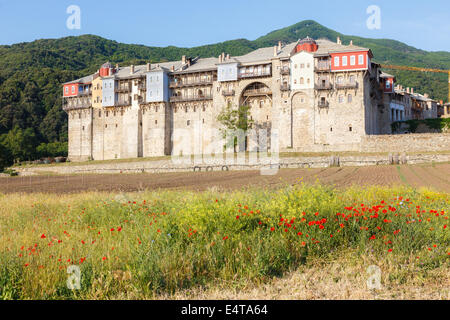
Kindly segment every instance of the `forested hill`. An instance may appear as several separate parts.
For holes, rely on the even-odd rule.
[[[253,41],[240,39],[192,48],[182,48],[170,46],[165,48],[125,44],[92,35],[87,35],[57,39],[46,39],[0,47],[0,141],[14,157],[24,160],[48,154],[60,153],[65,147],[55,142],[67,142],[67,122],[66,115],[61,109],[61,83],[95,72],[103,62],[108,61],[122,65],[177,60],[184,54],[203,57],[218,56],[222,51],[234,55],[241,55],[261,47],[275,45],[280,40],[287,43],[308,36],[315,38],[328,38],[334,42],[339,35],[346,45],[353,39],[354,44],[373,49],[375,62],[444,69],[450,69],[450,52],[429,52],[417,49],[397,41],[384,39],[371,39],[345,35],[327,28],[313,21],[304,21],[289,27],[274,31]],[[426,74],[422,73],[388,70],[398,77],[398,81],[405,86],[415,87],[418,92],[426,92],[436,99],[447,99],[447,80],[445,74]]]

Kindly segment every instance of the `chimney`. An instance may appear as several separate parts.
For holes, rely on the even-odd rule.
[[[130,74],[134,74],[134,65],[131,65],[130,68]]]
[[[273,49],[274,50],[273,53],[274,57],[276,57],[278,52],[277,47],[278,46],[274,46]]]
[[[341,45],[342,43],[341,39],[339,38],[341,37],[337,37],[337,44]]]
[[[222,52],[221,57],[222,57],[222,61],[225,61],[225,54],[226,53]]]
[[[350,41],[350,46],[353,46],[353,40]]]
[[[174,72],[175,71],[175,67],[173,64],[171,67],[171,71]]]
[[[151,69],[151,64],[149,63],[147,63],[147,71],[150,71]]]
[[[222,63],[222,55],[219,55],[219,63]]]
[[[230,58],[230,54],[227,54],[226,56],[226,60],[229,60]]]
[[[428,93],[424,93],[424,97],[427,98],[429,98],[429,94]]]
[[[282,45],[281,41],[278,41],[278,51],[281,51],[282,47]]]
[[[184,54],[182,57],[182,63],[183,65],[186,64],[186,57]]]
[[[414,88],[411,88],[411,94],[414,94]]]
[[[406,91],[409,95],[410,91],[410,88],[408,87],[407,86]]]

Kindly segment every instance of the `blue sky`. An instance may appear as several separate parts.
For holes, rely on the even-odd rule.
[[[10,44],[44,38],[55,38],[72,35],[93,34],[121,42],[158,46],[172,45],[186,47],[208,44],[239,38],[255,39],[271,31],[288,26],[303,20],[312,19],[327,27],[346,34],[366,37],[395,39],[421,49],[432,51],[450,51],[450,0],[409,1],[401,0],[343,0],[339,1],[331,0],[308,1],[298,0],[194,0],[188,1],[168,0],[164,1],[148,0],[107,1],[103,0],[28,0],[0,0],[0,44]],[[78,5],[81,10],[81,30],[71,30],[66,27],[66,21],[69,16],[65,11],[69,5]],[[378,5],[381,10],[381,30],[369,30],[366,25],[366,21],[369,16],[365,11],[369,5]]]

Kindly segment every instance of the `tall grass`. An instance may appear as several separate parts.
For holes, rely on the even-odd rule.
[[[344,191],[318,185],[310,186],[302,185],[274,190],[256,189],[223,193],[207,192],[166,191],[116,195],[100,193],[61,196],[51,195],[0,195],[0,298],[7,299],[151,298],[160,293],[173,293],[181,289],[212,284],[216,281],[226,282],[233,286],[244,286],[249,283],[260,283],[298,267],[309,259],[326,258],[331,252],[355,250],[362,256],[370,254],[378,259],[395,259],[400,263],[417,263],[419,268],[432,269],[448,264],[449,251],[448,220],[448,194],[405,188],[351,188]],[[81,290],[67,289],[67,268],[72,264],[81,268]]]

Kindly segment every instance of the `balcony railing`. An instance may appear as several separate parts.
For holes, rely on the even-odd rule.
[[[239,73],[239,78],[247,78],[258,77],[262,77],[271,76],[271,72],[269,71],[257,72],[257,71],[255,72],[249,72]]]
[[[211,78],[207,79],[200,79],[188,81],[180,81],[182,80],[176,81],[171,81],[169,85],[170,88],[174,88],[191,86],[204,85],[210,85],[213,83],[213,79]]]
[[[114,104],[114,106],[119,106],[117,107],[124,106],[130,106],[131,104],[131,100],[127,100],[129,101],[116,101]]]
[[[74,110],[87,109],[93,106],[92,105],[90,102],[85,102],[87,103],[79,103],[70,105],[68,104],[63,104],[63,110],[66,111]]]
[[[281,75],[289,75],[290,73],[290,68],[288,67],[282,67],[280,71]]]
[[[320,63],[315,66],[315,72],[327,72],[331,70],[331,64],[329,63]]]
[[[121,92],[130,92],[131,90],[131,88],[129,87],[118,87],[114,89],[114,92],[120,93]]]
[[[335,86],[336,89],[357,89],[358,87],[358,82],[349,82],[347,83],[336,83]]]
[[[260,88],[258,89],[248,89],[244,91],[243,95],[246,96],[254,96],[267,95],[271,95],[272,93],[270,89],[268,88]]]
[[[328,108],[329,106],[329,102],[327,101],[319,101],[318,103],[318,107],[321,108]]]
[[[234,96],[235,94],[235,90],[222,90],[222,95],[225,96]]]
[[[145,83],[142,83],[138,85],[138,89],[141,90],[146,90],[147,88]]]
[[[281,86],[280,84],[280,90],[283,91],[289,91],[290,89],[290,85],[286,84],[282,84]]]
[[[327,84],[316,84],[315,87],[316,90],[330,90],[334,87],[329,83],[325,83]]]
[[[92,94],[92,91],[80,91],[82,92],[78,92],[78,96],[88,96]]]
[[[208,100],[212,100],[212,95],[198,95],[196,96],[174,96],[170,97],[170,102],[176,102],[193,101]]]

